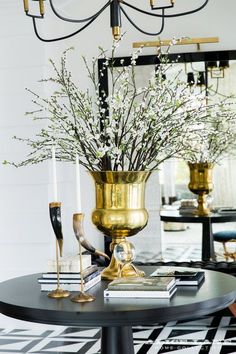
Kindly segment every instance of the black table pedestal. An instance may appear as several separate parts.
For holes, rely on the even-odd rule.
[[[134,354],[133,337],[132,328],[131,326],[115,327],[111,326],[109,327],[102,327],[101,338],[101,354]]]

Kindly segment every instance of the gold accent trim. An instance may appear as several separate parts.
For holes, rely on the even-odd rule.
[[[208,43],[219,43],[219,37],[206,37],[204,38],[186,38],[180,39],[176,41],[176,45],[187,45],[196,44],[198,45]],[[152,47],[169,46],[173,40],[174,39],[165,39],[167,40],[150,41],[134,42],[133,44],[133,48],[148,47]]]
[[[121,35],[121,28],[119,26],[116,26],[112,27],[112,33],[115,40],[119,40]]]
[[[61,202],[50,202],[49,205],[50,208],[57,207],[61,207]]]
[[[39,0],[39,4],[40,14],[43,16],[45,14],[44,1],[45,0]]]
[[[56,241],[56,257],[57,275],[57,288],[46,295],[50,298],[56,299],[69,297],[70,296],[70,292],[66,290],[63,290],[60,286],[60,280],[59,263],[59,257],[58,250],[59,244],[57,240]]]
[[[28,0],[23,0],[24,4],[24,10],[27,14],[29,11],[29,5]]]

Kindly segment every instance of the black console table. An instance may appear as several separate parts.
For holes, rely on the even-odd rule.
[[[95,301],[90,303],[78,304],[71,302],[69,298],[56,300],[48,298],[45,292],[40,292],[40,287],[37,282],[38,274],[25,276],[5,281],[0,284],[0,312],[5,315],[19,319],[34,322],[58,325],[79,326],[102,326],[101,345],[101,354],[134,354],[132,334],[132,325],[144,325],[173,320],[189,319],[211,313],[215,311],[223,309],[233,303],[236,297],[236,279],[232,276],[205,269],[205,281],[197,291],[195,287],[183,287],[179,288],[171,300],[159,299],[104,299],[103,295],[103,291],[107,286],[108,281],[103,281],[92,288],[89,292],[96,297]],[[157,266],[147,266],[142,268],[148,275],[155,270]]]
[[[215,260],[214,244],[212,226],[213,223],[219,223],[232,222],[236,221],[236,213],[222,214],[216,213],[212,213],[207,216],[199,216],[191,214],[180,214],[179,211],[160,211],[160,217],[161,221],[170,222],[175,222],[198,223],[202,223],[202,260],[204,261],[211,260]]]

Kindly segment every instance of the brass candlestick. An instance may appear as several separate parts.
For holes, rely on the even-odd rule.
[[[85,239],[84,236],[83,224],[84,214],[82,213],[77,213],[73,215],[73,227],[76,238],[79,244],[79,250],[80,264],[80,268],[81,286],[80,293],[71,298],[71,301],[79,303],[82,302],[90,302],[95,300],[95,297],[87,293],[85,293],[84,288],[83,266],[82,259],[82,255],[81,238]]]
[[[56,238],[56,256],[57,278],[57,286],[56,290],[52,291],[53,292],[48,293],[48,297],[53,298],[65,298],[69,296],[70,295],[69,291],[65,290],[63,290],[60,286],[59,262],[59,255],[58,248],[60,251],[60,256],[62,256],[63,241],[63,237],[61,221],[61,203],[59,202],[51,202],[53,203],[49,203],[49,207],[50,217],[52,225]]]

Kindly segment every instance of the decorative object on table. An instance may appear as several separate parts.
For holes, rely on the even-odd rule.
[[[71,298],[71,301],[76,302],[90,302],[95,300],[95,297],[87,293],[85,293],[84,285],[83,268],[82,254],[81,239],[85,240],[84,236],[83,223],[84,214],[82,213],[77,213],[73,215],[73,229],[77,240],[79,245],[80,266],[81,283],[80,284],[80,294],[76,295]]]
[[[50,217],[52,225],[56,238],[56,260],[57,276],[57,280],[56,289],[48,293],[48,297],[53,298],[64,298],[69,296],[70,295],[69,291],[65,290],[64,290],[60,287],[60,283],[59,262],[59,256],[58,247],[60,251],[60,256],[62,256],[63,238],[61,220],[61,203],[59,202],[50,202],[49,205]]]
[[[115,244],[140,231],[146,224],[148,220],[148,215],[144,207],[144,191],[145,183],[151,171],[156,169],[164,161],[185,151],[186,143],[189,134],[202,108],[205,98],[200,95],[193,95],[187,83],[181,81],[177,74],[174,79],[169,79],[167,73],[172,70],[172,64],[168,60],[168,48],[166,53],[158,52],[157,60],[160,64],[156,68],[147,84],[143,87],[137,87],[135,72],[135,64],[141,49],[134,52],[130,59],[130,65],[117,68],[113,66],[116,50],[119,43],[114,42],[110,59],[102,48],[99,57],[92,60],[92,70],[85,58],[84,62],[95,90],[92,94],[88,91],[81,91],[72,80],[72,74],[66,69],[66,61],[67,51],[62,55],[60,68],[51,60],[56,76],[42,81],[58,85],[50,97],[43,98],[29,90],[33,96],[38,110],[28,113],[34,118],[48,120],[49,124],[38,133],[35,139],[18,139],[26,142],[32,150],[29,158],[14,166],[22,166],[41,162],[51,157],[51,146],[57,145],[56,156],[58,160],[75,162],[79,155],[79,163],[92,173],[95,182],[96,194],[96,208],[93,214],[93,221],[97,228],[115,240]],[[108,93],[104,91],[99,91],[101,81],[106,69],[110,72],[112,86]],[[120,270],[113,256],[110,271],[102,276],[107,279],[113,279],[118,276]],[[99,74],[97,78],[98,59],[104,59],[103,65],[99,67]],[[167,78],[163,80],[165,74]]]
[[[133,244],[125,239],[125,240],[122,241],[115,245],[113,252],[114,257],[118,262],[120,267],[118,276],[119,278],[123,276],[125,276],[125,272],[126,272],[128,267],[128,273],[133,267],[133,271],[135,275],[145,276],[145,273],[139,270],[137,270],[133,263],[132,263],[135,257],[135,248]]]
[[[113,297],[142,298],[169,298],[175,293],[176,289],[176,284],[175,277],[135,277],[133,278],[121,278],[113,280],[112,282],[108,284],[108,288],[104,292],[104,297]]]
[[[85,292],[86,291],[101,281],[101,273],[95,265],[95,267],[92,272],[90,269],[88,274],[86,274],[86,270],[85,268],[81,277],[81,272],[73,273],[60,273],[60,282],[66,290],[73,291],[77,291],[81,286]],[[57,280],[54,273],[43,273],[39,279],[38,277],[38,282],[41,286],[41,291],[51,291],[56,289],[57,285]],[[85,300],[88,301],[93,301],[91,300]]]
[[[157,36],[164,30],[165,20],[166,18],[183,16],[195,13],[203,9],[208,4],[209,0],[204,0],[204,3],[199,6],[191,8],[191,11],[182,11],[178,10],[178,5],[176,11],[166,15],[166,11],[175,8],[175,0],[169,0],[169,3],[161,5],[160,3],[156,6],[156,0],[150,0],[150,2],[143,2],[143,5],[138,7],[125,1],[115,0],[108,0],[98,11],[96,10],[92,16],[83,18],[75,19],[75,12],[77,8],[74,11],[72,19],[64,15],[60,15],[60,6],[55,6],[53,0],[49,0],[49,4],[52,12],[55,17],[60,20],[63,21],[62,26],[64,29],[66,21],[68,23],[73,22],[83,24],[78,29],[64,36],[51,38],[43,38],[38,31],[37,21],[44,18],[45,13],[44,0],[39,0],[39,11],[35,14],[31,11],[29,4],[29,0],[24,0],[24,11],[28,17],[32,18],[34,31],[38,39],[45,42],[54,42],[69,38],[81,32],[91,24],[109,7],[110,9],[110,25],[114,39],[119,39],[121,35],[122,21],[121,16],[124,15],[130,24],[137,30],[148,35]],[[139,27],[136,22],[136,15],[132,20],[124,8],[132,8],[135,13],[137,14],[141,13],[144,18],[142,23],[144,23],[155,17],[158,19],[160,28],[157,32],[149,32],[144,28]],[[78,12],[78,16],[80,17],[84,5],[81,4],[81,8]],[[90,11],[91,9],[91,4],[87,4]],[[155,30],[156,28],[156,22],[155,24]]]
[[[109,256],[103,252],[97,249],[93,246],[91,244],[85,237],[83,225],[84,215],[83,213],[75,213],[73,216],[73,227],[75,235],[77,240],[81,245],[84,248],[90,253],[93,255],[100,256],[110,260]]]
[[[200,271],[196,270],[195,272],[191,271],[184,271],[186,270],[180,271],[175,271],[177,270],[172,271],[170,268],[168,271],[163,270],[160,268],[150,274],[150,277],[166,277],[170,276],[171,277],[175,277],[176,282],[176,286],[199,286],[204,281],[205,275],[204,271]]]
[[[202,216],[209,215],[210,211],[210,210],[207,205],[206,197],[213,189],[212,176],[213,164],[211,163],[188,163],[190,171],[190,181],[188,186],[191,192],[198,195],[198,205],[197,209],[193,211],[195,213],[200,216]]]
[[[145,184],[150,174],[150,171],[114,171],[100,172],[94,171],[89,173],[94,177],[96,193],[96,207],[92,213],[92,220],[96,227],[106,235],[112,237],[111,250],[117,245],[125,241],[127,236],[128,237],[136,234],[146,226],[148,219],[148,213],[144,206],[145,188]],[[102,274],[102,278],[111,280],[117,278],[120,274],[120,265],[113,254],[111,261],[108,267],[103,270]],[[122,276],[140,276],[144,273],[139,271],[130,262],[122,271]]]
[[[180,202],[179,213],[184,215],[185,214],[191,214],[195,212],[197,207],[197,203],[196,199],[182,199]]]

